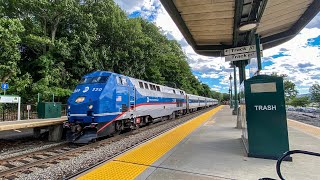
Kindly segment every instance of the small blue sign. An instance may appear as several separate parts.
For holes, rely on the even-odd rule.
[[[1,86],[2,89],[5,90],[9,88],[9,87],[8,83],[2,83]]]

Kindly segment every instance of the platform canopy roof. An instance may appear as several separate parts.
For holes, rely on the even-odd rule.
[[[257,33],[260,35],[262,44],[264,49],[270,48],[285,42],[292,38],[315,17],[320,10],[320,0],[160,0],[163,5],[182,33],[188,42],[198,54],[212,56],[222,56],[224,49],[240,46],[249,45],[254,41],[254,34]],[[251,23],[256,22],[259,24],[257,28],[246,32],[240,31],[239,27],[247,23]]]

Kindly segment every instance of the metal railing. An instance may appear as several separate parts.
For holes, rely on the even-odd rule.
[[[0,122],[3,121],[14,121],[18,119],[17,106],[17,104],[0,104]],[[30,109],[29,115],[29,119],[38,119],[37,106],[36,104],[31,104],[31,110]],[[21,120],[25,120],[28,119],[28,114],[27,105],[30,105],[30,104],[21,104],[21,111],[20,109],[21,116]],[[67,113],[67,106],[66,104],[62,104],[61,111],[61,116],[65,116]]]
[[[277,161],[276,166],[276,171],[278,176],[281,180],[285,180],[285,179],[282,174],[281,171],[281,165],[282,161],[287,159],[287,157],[293,154],[303,154],[315,156],[320,157],[320,153],[313,152],[301,150],[290,150],[292,151],[288,151],[283,154]],[[261,178],[258,180],[274,180],[276,179],[270,178]]]

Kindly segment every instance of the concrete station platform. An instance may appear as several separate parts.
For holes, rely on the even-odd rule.
[[[45,128],[49,130],[49,141],[58,141],[61,139],[62,133],[62,123],[67,120],[67,116],[64,116],[60,118],[40,119],[36,119],[13,121],[8,121],[0,122],[0,135],[5,136],[11,136],[7,134],[9,133],[7,132],[14,131],[21,129],[28,129],[33,128],[36,136],[38,132],[39,134],[41,130]]]
[[[264,177],[268,177],[278,179],[275,168],[276,160],[271,160],[246,157],[244,148],[240,138],[241,136],[241,130],[235,129],[236,121],[236,116],[231,116],[231,109],[227,106],[220,106],[158,137],[135,148],[96,168],[89,172],[78,177],[78,179],[149,179],[147,180],[158,179],[164,180],[173,179],[203,179],[201,180],[214,179],[218,180],[225,179],[258,179]],[[289,120],[289,134],[290,150],[296,149],[320,152],[320,128]],[[320,158],[306,155],[292,155],[293,162],[283,162],[282,167],[282,174],[287,179],[320,179]]]

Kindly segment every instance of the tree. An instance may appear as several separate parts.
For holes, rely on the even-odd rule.
[[[220,92],[212,91],[212,96],[211,97],[220,101],[222,100],[222,94]]]
[[[187,93],[212,97],[213,95],[208,86],[202,83],[193,75],[185,54],[177,41],[168,39],[156,25],[141,18],[128,18],[126,13],[113,1],[105,0],[87,0],[83,1],[71,0],[48,1],[44,0],[0,0],[0,15],[1,19],[0,26],[0,79],[11,84],[9,91],[31,101],[36,101],[36,93],[41,93],[44,100],[49,100],[52,94],[65,101],[83,75],[98,70],[104,70],[122,74],[144,80],[185,90]]]
[[[319,108],[320,106],[320,85],[318,84],[314,84],[310,87],[309,92],[311,93],[311,97],[312,101],[319,103]]]
[[[295,97],[296,97],[296,96],[298,92],[296,88],[296,85],[291,81],[285,78],[289,77],[285,74],[281,74],[279,75],[276,73],[272,73],[271,76],[279,77],[283,77],[284,79],[284,90],[285,98],[286,102],[288,102]]]
[[[230,95],[227,93],[223,93],[222,96],[222,101],[229,101],[230,99]]]
[[[17,75],[17,72],[19,72],[19,69],[17,65],[20,60],[19,44],[21,41],[20,35],[24,30],[24,28],[19,19],[0,18],[0,40],[1,38],[0,45],[0,78],[1,82],[5,82],[10,78]]]
[[[300,107],[304,107],[308,105],[310,102],[308,98],[309,97],[302,97],[298,98],[297,97],[293,98],[290,102],[290,106],[291,105],[295,107],[300,106]]]

